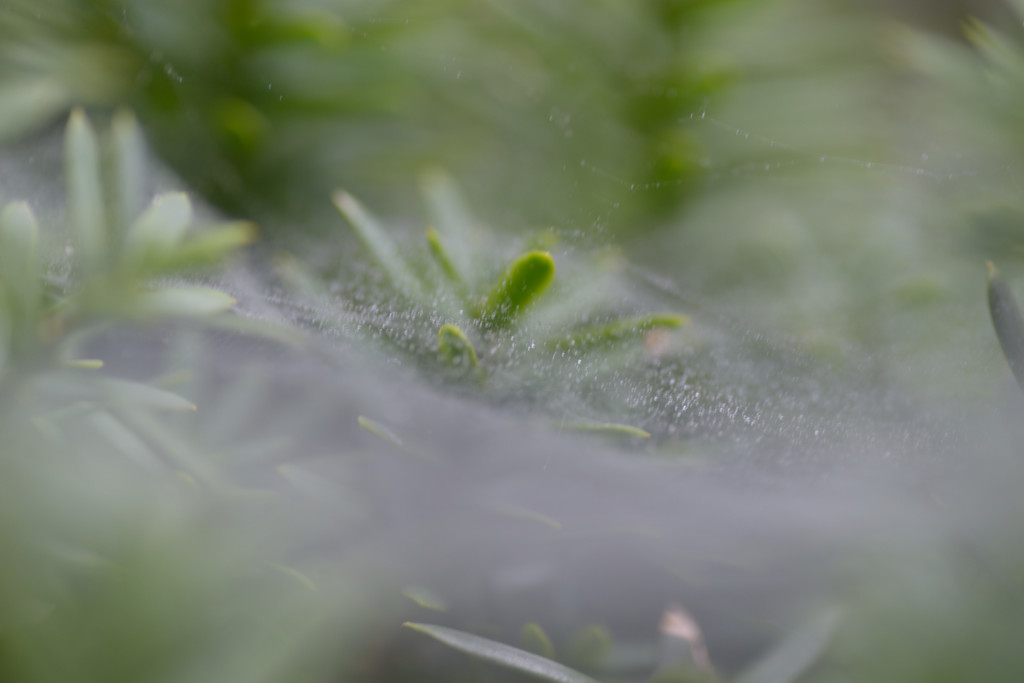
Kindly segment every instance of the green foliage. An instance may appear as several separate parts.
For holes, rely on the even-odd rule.
[[[643,538],[627,549],[675,576],[718,618],[722,673],[692,654],[690,659],[644,657],[627,678],[788,683],[797,680],[982,680],[1020,671],[1013,533],[1002,528],[1019,515],[990,513],[997,522],[970,536],[971,553],[940,543],[936,557],[985,556],[940,582],[928,572],[941,563],[912,546],[899,556],[910,587],[874,587],[888,565],[859,574],[871,589],[846,601],[841,624],[832,610],[788,631],[789,604],[758,625],[754,642],[726,631],[756,618],[700,593],[717,579],[755,586],[751,609],[774,588],[773,564],[752,562],[715,532],[776,510],[749,509],[750,484],[721,521],[680,499],[660,529],[632,528],[653,484],[689,481],[697,466],[713,475],[696,482],[715,492],[721,475],[709,458],[657,458],[663,452],[728,454],[752,432],[755,452],[880,450],[888,463],[891,442],[932,457],[936,441],[961,442],[972,450],[966,469],[983,469],[975,450],[1017,455],[1019,435],[998,422],[998,434],[975,448],[973,433],[945,416],[996,412],[993,353],[980,352],[979,256],[1020,266],[1024,54],[1017,28],[967,25],[968,46],[900,32],[837,3],[396,0],[9,0],[0,11],[0,140],[42,131],[69,112],[64,142],[64,225],[17,199],[0,207],[0,678],[10,680],[420,680],[432,674],[415,650],[389,651],[380,624],[398,626],[408,609],[444,611],[454,622],[475,623],[458,598],[443,601],[404,553],[421,546],[437,547],[439,574],[464,570],[487,603],[476,536],[461,537],[473,523],[517,531],[524,526],[556,539],[559,550],[613,531]],[[639,441],[654,434],[653,467],[639,475],[591,441],[568,483],[510,446],[511,463],[490,463],[462,436],[479,434],[476,423],[429,424],[423,404],[444,402],[409,376],[392,385],[368,362],[372,382],[323,371],[339,361],[335,343],[412,368],[444,390],[486,400],[501,413],[538,413],[559,429]],[[492,664],[549,681],[619,680],[609,629],[546,620],[579,597],[562,583],[542,619],[558,644],[536,622],[521,628],[521,650],[450,627],[409,624],[413,629]],[[236,300],[206,277],[257,238],[247,220],[206,222],[195,195],[247,218],[268,218],[276,275],[287,294],[261,284],[251,301],[317,334],[234,315]],[[951,398],[947,412],[878,437],[832,365],[859,375],[865,384]],[[1024,385],[1024,324],[1009,287],[990,266],[988,310],[1012,373]],[[520,481],[486,481],[479,491],[460,489],[487,467],[522,477],[530,495],[556,486],[560,507],[506,502],[501,495]],[[147,193],[143,136],[192,192]],[[217,335],[247,333],[245,352],[267,339],[308,342],[293,352],[248,360]],[[978,507],[957,474],[951,492],[909,470],[945,510]],[[548,559],[520,565],[516,553],[531,543],[501,549],[500,579],[515,584]],[[844,515],[837,508],[807,510],[786,541],[804,543],[803,533]],[[897,423],[909,412],[890,394],[859,396]],[[417,214],[410,190],[418,184],[428,216],[411,240],[400,219]],[[330,439],[304,441],[310,414],[326,415]],[[780,359],[773,335],[795,338],[797,360]],[[28,140],[4,164],[29,168]],[[594,486],[598,502],[574,507],[574,495]],[[619,240],[640,266],[632,271],[620,249],[594,245]],[[334,234],[333,202],[353,234]],[[410,532],[400,523],[445,506]],[[459,194],[460,185],[484,208],[473,213]],[[111,123],[94,129],[81,106]],[[355,196],[389,214],[380,221]]]
[[[165,344],[175,345],[175,325],[209,330],[231,328],[233,298],[209,286],[178,286],[169,278],[197,276],[222,262],[254,236],[251,226],[234,223],[195,224],[187,194],[160,194],[145,208],[142,141],[131,114],[119,111],[107,136],[98,135],[81,109],[73,111],[65,134],[64,161],[67,178],[67,230],[38,221],[26,201],[9,202],[0,213],[0,304],[5,360],[0,378],[0,426],[5,438],[0,463],[0,553],[10,560],[0,572],[0,678],[26,681],[74,678],[120,682],[154,679],[276,680],[300,651],[307,655],[307,680],[319,679],[327,667],[316,642],[338,605],[339,593],[328,585],[318,586],[270,544],[223,521],[237,514],[253,514],[259,506],[243,499],[226,463],[210,457],[188,425],[198,411],[195,402],[171,389],[172,376],[148,380],[158,363],[131,374],[121,357],[132,343],[94,345],[98,337],[130,338],[161,330]],[[79,357],[84,350],[105,348],[118,371],[107,372],[102,359]],[[228,418],[226,409],[210,411],[212,420]],[[311,594],[324,587],[325,595],[295,595],[293,586]]]
[[[234,305],[234,298],[209,287],[153,287],[153,278],[218,263],[253,237],[252,227],[241,223],[194,227],[190,201],[185,194],[158,195],[139,216],[129,212],[132,206],[141,206],[141,196],[130,196],[141,187],[137,160],[142,156],[141,143],[130,114],[119,113],[110,144],[115,148],[112,167],[106,170],[101,160],[99,139],[81,109],[73,111],[68,123],[64,148],[67,179],[69,224],[66,236],[73,251],[68,281],[51,279],[48,264],[54,255],[41,252],[40,228],[29,205],[23,202],[10,202],[0,214],[0,237],[3,249],[1,276],[6,294],[4,310],[9,368],[19,370],[31,368],[51,369],[55,363],[75,361],[76,347],[115,319],[154,321],[170,317],[199,317],[220,314]],[[47,245],[60,238],[47,232]],[[112,180],[106,189],[102,181],[109,176]]]

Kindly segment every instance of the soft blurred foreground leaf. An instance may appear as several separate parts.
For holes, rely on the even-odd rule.
[[[594,679],[558,663],[532,653],[498,642],[451,628],[433,625],[407,622],[405,626],[425,634],[455,649],[478,658],[551,683],[595,683]]]
[[[112,403],[127,405],[161,411],[196,411],[196,405],[178,394],[142,383],[96,376],[92,381],[99,393],[106,396]]]
[[[14,202],[7,205],[0,214],[0,278],[10,289],[17,306],[23,314],[33,310],[38,304],[41,291],[38,255],[39,229],[33,213],[26,202]]]
[[[246,221],[225,221],[205,228],[195,229],[196,234],[188,237],[174,248],[160,251],[147,251],[145,259],[139,267],[147,274],[159,274],[182,269],[192,269],[217,265],[237,250],[255,242],[258,238],[256,226]]]
[[[136,258],[151,250],[156,251],[167,250],[176,246],[182,240],[192,221],[192,207],[190,199],[185,193],[171,192],[158,195],[152,200],[150,205],[132,224],[125,236],[124,248],[127,256]]]

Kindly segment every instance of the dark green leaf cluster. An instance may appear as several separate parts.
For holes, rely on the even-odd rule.
[[[699,146],[676,123],[732,79],[732,67],[713,56],[713,48],[690,40],[692,25],[712,34],[717,12],[738,1],[607,3],[598,12],[581,0],[552,9],[548,2],[482,3],[465,0],[368,2],[265,0],[184,0],[177,2],[76,0],[8,1],[0,18],[0,75],[7,74],[0,97],[0,139],[53,120],[74,103],[130,106],[139,113],[158,152],[204,197],[237,216],[285,218],[292,228],[337,185],[361,195],[381,199],[381,185],[412,187],[418,167],[436,162],[479,181],[473,191],[493,207],[519,207],[532,221],[563,205],[564,195],[596,190],[621,199],[629,194],[583,166],[558,174],[563,159],[584,159],[599,168],[611,168],[636,182],[658,182],[665,190],[648,196],[648,209],[671,208],[688,192],[699,170]],[[524,177],[543,158],[543,176]],[[489,158],[503,158],[502,166],[484,163]]]

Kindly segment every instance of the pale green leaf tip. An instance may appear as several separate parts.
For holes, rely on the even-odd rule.
[[[249,221],[239,221],[225,226],[224,230],[232,228],[238,231],[242,235],[241,244],[251,244],[260,240],[260,232],[257,224]]]
[[[8,202],[3,208],[2,218],[5,223],[16,221],[20,223],[36,225],[36,219],[30,204],[26,201],[22,200]]]
[[[199,487],[197,480],[189,473],[185,471],[181,470],[177,470],[175,473],[176,476],[187,485],[192,488],[198,489]]]
[[[534,622],[525,623],[520,632],[520,642],[522,649],[542,657],[553,660],[555,659],[555,649],[553,644],[549,637],[540,625]]]
[[[20,200],[7,203],[0,212],[0,226],[7,237],[16,240],[20,247],[26,247],[33,252],[38,243],[39,235],[38,222],[29,203],[25,201]],[[32,253],[27,255],[33,259],[36,255]]]
[[[423,588],[414,586],[406,588],[401,591],[401,595],[410,600],[420,607],[429,610],[442,613],[447,611],[447,607],[442,599],[435,595],[431,592]]]
[[[389,443],[400,448],[404,448],[404,443],[396,434],[386,427],[364,416],[358,416],[357,421],[360,427]]]
[[[563,526],[559,521],[550,516],[543,513],[516,505],[508,504],[497,504],[490,507],[493,511],[501,515],[515,519],[519,519],[534,522],[555,531],[561,531]]]
[[[549,267],[552,273],[554,272],[555,264],[553,258],[549,252],[541,250],[535,250],[526,253],[518,260],[522,261],[528,259],[532,261],[542,262]]]
[[[104,366],[104,362],[99,359],[72,359],[74,360],[69,360],[65,363],[66,367],[80,369],[102,369]]]
[[[342,213],[347,215],[360,209],[360,206],[353,196],[346,191],[341,189],[337,189],[332,194],[332,201],[335,205]]]
[[[157,195],[153,200],[153,204],[158,206],[166,202],[180,202],[183,206],[187,206],[190,211],[191,209],[191,201],[189,196],[186,192],[180,191],[169,191]]]
[[[426,236],[430,253],[435,258],[444,274],[453,282],[457,283],[461,283],[462,279],[456,269],[438,231],[435,227],[431,226],[426,229]]]
[[[430,165],[423,168],[420,173],[419,178],[422,185],[434,185],[448,181],[450,176],[439,166],[434,165]]]
[[[67,143],[74,144],[86,141],[86,144],[94,144],[95,140],[95,132],[89,119],[84,109],[80,106],[76,106],[72,110],[68,118],[66,132],[68,139]]]
[[[265,563],[269,568],[278,572],[296,581],[311,592],[317,592],[317,586],[312,580],[302,573],[292,567],[275,563]]]
[[[478,357],[472,344],[463,331],[453,324],[444,324],[439,328],[438,336],[439,352],[443,360],[450,365],[455,366],[461,364],[467,367],[475,369],[479,368]]]
[[[69,125],[77,125],[88,124],[84,110],[80,105],[73,107],[69,116]]]
[[[121,129],[131,130],[135,128],[137,124],[137,119],[132,109],[125,107],[119,107],[114,114],[112,121],[112,125]]]

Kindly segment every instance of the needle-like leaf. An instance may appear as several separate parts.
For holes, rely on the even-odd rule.
[[[449,253],[439,233],[435,227],[429,227],[426,232],[426,236],[430,252],[439,266],[441,270],[452,283],[459,284],[463,284],[463,279],[455,266]]]
[[[603,323],[578,328],[556,340],[554,346],[559,349],[574,348],[578,350],[611,344],[620,341],[637,337],[652,329],[663,328],[677,328],[686,324],[689,320],[686,316],[672,313],[659,313],[634,316]]]
[[[142,210],[145,187],[145,157],[143,140],[135,116],[130,110],[122,109],[114,115],[111,125],[111,145],[114,194],[112,198],[114,217],[119,236],[123,234]]]
[[[594,679],[558,663],[527,651],[455,629],[440,626],[407,622],[405,626],[425,634],[453,648],[478,658],[531,676],[552,683],[595,683]]]
[[[0,214],[0,279],[11,291],[13,304],[18,314],[29,315],[35,310],[40,301],[41,287],[38,251],[39,231],[37,222],[28,204],[24,202],[14,202],[7,205]]]
[[[354,229],[360,239],[374,258],[387,274],[396,288],[408,297],[419,299],[422,294],[422,284],[405,261],[400,256],[396,246],[386,232],[356,199],[343,190],[336,190],[332,197],[333,203]]]
[[[94,274],[100,267],[105,256],[107,234],[97,137],[83,110],[76,108],[71,114],[68,122],[65,139],[65,181],[67,185],[69,219],[72,229],[73,242],[76,252],[76,260],[84,274]]]
[[[441,170],[433,169],[422,173],[420,185],[431,219],[436,227],[433,231],[438,244],[443,244],[447,262],[450,268],[445,271],[454,281],[470,283],[470,267],[473,232],[473,221],[466,208],[452,179]],[[428,233],[432,249],[435,242]]]
[[[478,307],[477,316],[485,326],[495,328],[507,327],[515,321],[519,314],[547,289],[554,277],[555,271],[555,262],[547,251],[530,251],[514,261]]]

